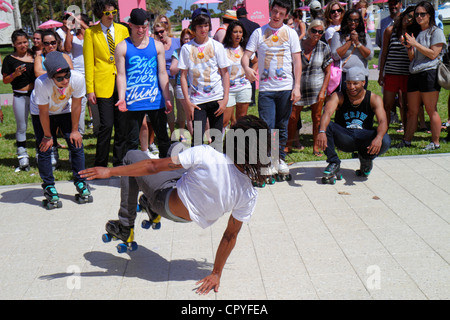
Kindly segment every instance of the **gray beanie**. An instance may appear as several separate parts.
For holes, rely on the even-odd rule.
[[[45,57],[44,65],[46,69],[49,78],[53,78],[55,74],[56,74],[66,69],[70,69],[70,67],[64,56],[62,52],[55,51],[47,54]]]
[[[346,73],[346,81],[365,81],[365,70],[359,67],[351,67]]]

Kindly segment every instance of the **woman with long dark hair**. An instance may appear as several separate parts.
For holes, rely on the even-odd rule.
[[[398,18],[396,18],[393,25],[386,28],[383,37],[384,46],[381,54],[379,68],[379,76],[378,83],[384,88],[383,97],[384,104],[389,124],[391,110],[395,102],[395,98],[398,93],[401,98],[400,101],[401,118],[403,127],[406,127],[407,95],[407,86],[409,74],[409,68],[410,62],[407,51],[401,40],[404,34],[408,32],[411,33],[411,26],[414,20],[414,7],[410,6],[403,11]]]
[[[28,36],[24,31],[20,29],[13,32],[11,38],[14,51],[12,54],[5,57],[2,67],[3,83],[7,84],[11,83],[13,91],[13,107],[16,123],[16,139],[17,155],[19,162],[19,169],[29,171],[29,159],[26,147],[26,135],[28,118],[30,111],[30,96],[34,86],[35,77],[34,70],[34,59],[32,51],[29,49]]]
[[[440,148],[439,140],[441,129],[441,120],[437,110],[437,103],[439,96],[440,87],[437,81],[437,70],[441,53],[446,41],[443,31],[435,25],[435,11],[432,5],[426,1],[421,1],[415,8],[414,14],[415,20],[413,25],[418,29],[414,34],[405,33],[402,39],[408,49],[408,54],[411,61],[410,68],[410,75],[408,81],[408,103],[407,124],[404,137],[401,143],[395,147],[411,147],[411,141],[417,128],[419,108],[424,105],[430,119],[431,135],[432,133],[431,142],[422,150],[431,151]]]
[[[223,42],[227,58],[230,64],[228,71],[230,75],[230,86],[229,97],[227,107],[224,113],[224,128],[229,124],[230,120],[233,122],[238,119],[247,114],[248,108],[251,101],[251,97],[252,93],[251,88],[251,84],[245,76],[245,73],[241,65],[241,60],[244,53],[248,38],[246,31],[243,25],[240,21],[232,21],[228,27]],[[254,54],[251,61],[252,64],[256,69],[257,65],[257,56]],[[233,113],[236,108],[236,115],[234,120]]]
[[[358,67],[365,70],[366,79],[364,88],[367,88],[369,71],[368,66],[368,61],[373,58],[374,53],[370,36],[365,31],[364,22],[360,12],[354,9],[351,9],[345,13],[341,23],[341,27],[339,31],[334,34],[330,45],[332,53],[333,59],[337,61],[341,60],[342,74],[340,91],[346,90],[346,72],[353,67]]]

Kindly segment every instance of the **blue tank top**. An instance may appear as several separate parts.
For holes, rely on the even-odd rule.
[[[162,103],[162,92],[159,84],[158,77],[157,52],[153,38],[149,38],[149,45],[144,49],[139,49],[135,47],[130,38],[125,39],[127,46],[127,50],[125,58],[125,64],[127,84],[126,97],[127,109],[131,111],[156,110],[165,107]]]

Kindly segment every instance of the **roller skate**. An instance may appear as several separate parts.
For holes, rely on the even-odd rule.
[[[324,171],[325,176],[322,177],[322,183],[325,184],[335,184],[337,179],[338,180],[342,180],[342,174],[338,171],[340,171],[340,164],[334,163],[336,162],[330,162]]]
[[[15,170],[16,172],[21,171],[27,171],[27,173],[30,169],[29,158],[26,148],[22,147],[18,147],[17,150],[17,156],[19,163],[19,167]]]
[[[143,211],[147,213],[149,217],[149,220],[143,220],[141,224],[141,227],[145,229],[150,229],[151,226],[153,230],[157,230],[161,228],[161,216],[151,211],[148,205],[147,197],[145,195],[141,195],[139,199],[137,208],[136,212],[141,212]]]
[[[206,86],[203,88],[204,93],[210,93],[212,90],[212,86],[210,85]]]
[[[370,174],[373,167],[373,160],[369,159],[365,159],[360,156],[359,155],[360,165],[360,169],[356,170],[355,172],[357,176],[367,178]]]
[[[276,76],[278,80],[282,80],[287,78],[287,76],[283,69],[284,68],[279,68],[281,69],[276,69]]]
[[[275,176],[276,172],[277,172],[273,165],[267,168],[264,168],[265,172],[263,172],[263,175],[267,177],[265,179],[262,183],[254,180],[253,185],[255,187],[263,188],[267,185],[271,185],[275,184],[276,181]]]
[[[269,75],[269,71],[268,69],[264,69],[260,77],[261,80],[264,81],[270,80]]]
[[[274,176],[276,180],[276,181],[280,182],[281,181],[289,181],[293,178],[292,177],[290,173],[288,165],[287,165],[283,159],[279,159],[278,165],[278,169]]]
[[[128,251],[135,251],[138,249],[138,245],[134,240],[134,227],[128,227],[121,224],[119,220],[111,220],[107,222],[105,228],[107,233],[103,234],[102,239],[104,243],[108,243],[112,240],[117,241],[115,240],[120,240],[124,243],[119,244],[116,246],[118,253],[124,253]]]
[[[43,207],[47,209],[47,210],[51,210],[57,208],[62,208],[62,203],[59,199],[59,196],[57,191],[54,185],[48,185],[44,190],[44,194],[45,198],[42,202]]]
[[[78,193],[79,194],[75,194],[75,199],[78,204],[91,203],[93,202],[93,198],[90,191],[89,187],[84,181],[80,181],[75,183],[76,189]]]

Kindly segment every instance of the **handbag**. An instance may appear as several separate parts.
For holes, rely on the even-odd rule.
[[[445,89],[450,90],[450,66],[441,61],[440,60],[438,65],[437,72],[437,79],[438,83],[441,87]]]
[[[348,61],[355,49],[354,47],[350,54],[346,59],[340,66],[336,66],[336,60],[332,65],[331,63],[330,78],[327,89],[327,94],[329,95],[334,92],[339,85],[340,85],[342,74],[342,69]],[[340,59],[339,64],[342,63]]]
[[[330,94],[339,86],[341,79],[342,74],[342,70],[340,66],[336,66],[336,62],[333,62],[333,64],[331,64],[330,77],[327,89],[327,93]]]

